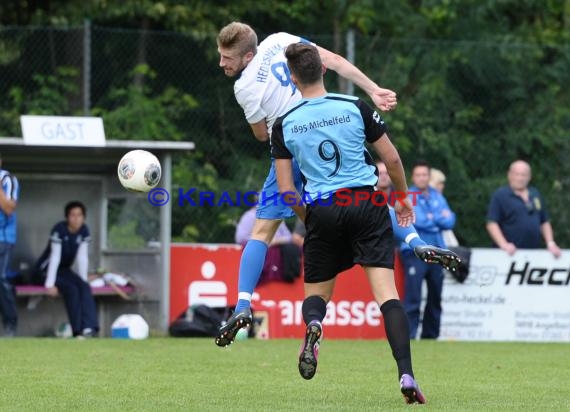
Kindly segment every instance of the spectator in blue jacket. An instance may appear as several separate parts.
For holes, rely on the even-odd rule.
[[[401,248],[403,261],[405,269],[405,292],[404,305],[410,322],[410,335],[413,339],[417,334],[420,318],[421,293],[423,280],[426,279],[427,289],[427,301],[424,309],[421,334],[421,339],[435,339],[439,336],[442,310],[441,301],[444,274],[441,266],[428,264],[416,257],[408,245],[402,243]],[[437,190],[429,186],[430,176],[430,165],[424,161],[419,161],[414,164],[412,171],[412,179],[413,185],[409,187],[410,197],[414,206],[416,217],[415,226],[419,236],[429,244],[442,248],[446,248],[443,238],[442,231],[451,229],[455,226],[456,217],[449,207],[445,197]]]
[[[15,294],[6,274],[12,250],[16,241],[17,223],[16,211],[19,193],[19,188],[18,181],[14,175],[10,174],[7,170],[1,169],[1,155],[0,158],[0,226],[3,230],[0,230],[0,311],[3,321],[3,336],[8,337],[12,337],[16,335],[18,317],[16,307]]]

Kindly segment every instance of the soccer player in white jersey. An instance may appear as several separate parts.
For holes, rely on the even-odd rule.
[[[270,35],[258,45],[256,32],[246,24],[234,22],[221,29],[217,38],[220,66],[228,77],[236,77],[234,93],[256,138],[263,142],[268,141],[273,124],[277,118],[285,113],[286,109],[301,99],[301,95],[291,80],[284,53],[285,48],[291,44],[300,42],[311,43],[300,37],[283,32]],[[238,330],[251,324],[252,318],[250,307],[252,294],[261,274],[268,246],[282,220],[294,215],[290,208],[279,199],[273,159],[270,170],[259,197],[256,215],[256,220],[251,237],[244,249],[240,262],[238,286],[238,302],[233,314],[221,329],[215,341],[218,346],[227,346],[233,342]],[[380,110],[387,111],[394,109],[397,104],[396,94],[390,90],[381,88],[358,69],[344,58],[316,45],[324,65],[355,84],[368,94],[371,99]],[[417,255],[423,260],[444,265],[448,262],[450,255],[430,248],[416,236],[406,234],[401,239],[411,239],[410,247],[421,252]],[[296,185],[300,192],[302,185],[299,169],[294,163]],[[403,228],[401,229],[415,232],[415,229]]]

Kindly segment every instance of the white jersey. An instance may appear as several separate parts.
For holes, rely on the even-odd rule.
[[[281,32],[269,36],[259,44],[256,55],[243,71],[234,85],[234,92],[237,100],[244,111],[246,119],[250,124],[257,123],[266,118],[269,135],[271,135],[272,127],[276,119],[285,113],[288,108],[301,99],[301,95],[291,80],[286,58],[284,53],[287,46],[293,43],[303,42],[310,43],[300,37]]]

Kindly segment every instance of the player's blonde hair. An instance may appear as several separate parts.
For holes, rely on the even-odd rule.
[[[228,49],[237,49],[241,57],[242,56],[249,52],[256,54],[257,50],[257,36],[254,30],[249,25],[238,22],[232,22],[221,29],[218,35],[217,40],[218,47]]]

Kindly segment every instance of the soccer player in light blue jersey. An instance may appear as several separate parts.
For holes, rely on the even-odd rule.
[[[300,219],[305,221],[307,233],[304,245],[304,281],[305,299],[301,308],[306,329],[298,360],[299,372],[304,379],[312,379],[316,373],[318,352],[323,333],[322,323],[326,316],[327,304],[332,296],[337,275],[357,264],[361,265],[366,273],[375,299],[380,307],[388,341],[397,364],[401,391],[407,403],[425,403],[425,398],[415,380],[412,365],[408,319],[399,298],[394,279],[394,243],[392,225],[388,204],[372,200],[381,193],[374,188],[378,180],[376,167],[365,148],[365,142],[369,143],[385,162],[396,190],[401,193],[408,193],[405,175],[400,157],[386,133],[386,126],[379,114],[357,97],[326,92],[322,78],[323,68],[318,52],[314,46],[300,43],[287,46],[286,54],[293,81],[302,93],[303,99],[277,120],[273,126],[272,147],[279,190]],[[410,199],[406,197],[396,203],[394,208],[399,225],[407,227],[414,221],[414,211]],[[305,179],[304,191],[310,195],[313,203],[303,204],[294,184],[292,164],[295,159]]]

